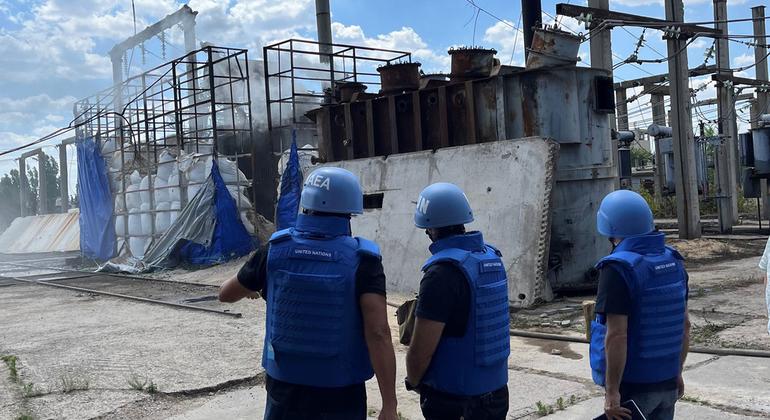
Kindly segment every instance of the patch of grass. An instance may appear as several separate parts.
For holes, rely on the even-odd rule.
[[[147,378],[142,378],[138,375],[132,372],[127,381],[129,385],[132,390],[143,391],[147,383]]]
[[[541,417],[546,416],[555,412],[554,408],[550,405],[546,404],[541,401],[537,401],[536,403],[537,415]]]
[[[156,384],[155,385],[153,381],[150,381],[145,390],[147,393],[152,394],[159,392],[159,390]]]
[[[558,410],[563,410],[566,408],[564,400],[562,397],[559,397],[556,402],[556,406]]]
[[[17,357],[12,355],[5,355],[1,356],[0,355],[0,359],[5,363],[9,370],[9,375],[10,379],[14,382],[18,382],[18,373],[16,365],[17,361]]]
[[[60,378],[60,383],[62,387],[62,393],[68,393],[74,391],[84,390],[88,390],[90,384],[88,378],[78,377],[73,375],[66,373],[68,374],[63,374]]]
[[[377,410],[372,408],[369,408],[367,412],[367,416],[370,417],[374,417],[375,414],[377,414]]]
[[[35,420],[35,418],[31,415],[27,413],[23,413],[21,414],[14,419],[16,420]]]
[[[34,383],[26,383],[22,385],[22,396],[25,398],[30,398],[38,396],[43,395],[43,391],[34,385]]]

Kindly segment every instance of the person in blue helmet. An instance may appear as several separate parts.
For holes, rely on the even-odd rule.
[[[266,301],[267,313],[262,364],[266,371],[267,403],[264,418],[269,420],[286,419],[365,419],[368,415],[365,382],[376,374],[382,399],[379,419],[397,419],[397,404],[395,390],[395,355],[387,319],[385,277],[378,246],[371,241],[351,236],[350,215],[363,213],[363,195],[357,177],[345,169],[326,167],[313,171],[305,181],[300,201],[302,209],[293,228],[276,232],[241,269],[237,275],[223,284],[218,298],[224,302],[233,302],[258,294]]]
[[[674,418],[675,403],[684,393],[682,370],[688,352],[690,323],[687,310],[688,280],[681,255],[675,249],[665,246],[665,235],[655,230],[652,212],[643,197],[632,191],[620,190],[611,193],[604,198],[597,213],[597,229],[600,234],[609,238],[613,246],[612,253],[598,262],[597,267],[600,271],[598,291],[596,302],[596,320],[592,322],[590,353],[593,381],[605,388],[605,413],[609,419],[631,419],[631,412],[620,405],[632,399],[649,420],[669,420]]]
[[[407,369],[406,388],[419,392],[422,412],[427,420],[481,419],[490,420],[505,419],[508,411],[508,357],[510,353],[508,287],[506,274],[499,250],[484,242],[481,232],[466,232],[464,225],[474,220],[470,205],[463,191],[455,185],[447,183],[436,183],[425,188],[419,196],[414,217],[415,226],[425,230],[432,243],[429,248],[432,255],[422,267],[423,273],[415,313],[415,325],[406,359]]]

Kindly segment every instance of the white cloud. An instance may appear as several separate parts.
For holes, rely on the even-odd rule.
[[[448,73],[451,61],[446,51],[436,51],[428,47],[428,45],[412,27],[406,27],[384,34],[380,34],[374,37],[367,37],[361,27],[356,25],[347,26],[341,23],[333,22],[332,27],[334,42],[359,45],[370,47],[411,52],[413,61],[418,61],[422,63],[422,70],[426,73],[441,72]]]
[[[524,48],[523,33],[521,29],[515,29],[512,22],[508,21],[499,21],[492,26],[486,29],[483,40],[498,50],[498,56],[503,64],[509,64],[519,66],[524,66]]]
[[[740,67],[749,66],[754,64],[755,58],[753,54],[743,54],[733,58],[733,66],[736,67]]]

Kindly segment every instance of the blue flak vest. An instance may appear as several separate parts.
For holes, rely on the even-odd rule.
[[[463,337],[442,337],[421,383],[440,391],[461,396],[476,396],[499,389],[508,383],[508,357],[510,352],[508,288],[506,272],[498,250],[483,242],[482,233],[473,233],[453,236],[434,242],[430,247],[432,255],[422,267],[424,272],[432,265],[441,262],[449,262],[459,267],[470,285],[471,300],[467,329]]]
[[[625,238],[612,253],[597,264],[599,269],[608,264],[616,264],[628,287],[633,302],[628,321],[628,339],[627,358],[622,381],[628,383],[655,383],[675,378],[679,374],[686,308],[686,276],[681,255],[675,250],[666,246],[664,233],[652,233],[647,235]],[[605,342],[606,334],[606,316],[598,314],[592,323],[590,353],[593,381],[604,387],[606,368]]]
[[[277,232],[270,239],[267,267],[267,323],[262,364],[270,377],[289,383],[319,387],[341,387],[363,383],[374,376],[364,335],[361,311],[356,295],[356,273],[362,253],[380,257],[377,245],[365,239],[350,237],[349,219],[341,217],[305,215],[300,214],[295,227]]]

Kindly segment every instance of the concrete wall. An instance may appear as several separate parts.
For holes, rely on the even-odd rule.
[[[509,300],[513,306],[529,306],[538,299],[547,298],[550,292],[545,280],[550,229],[550,205],[558,147],[556,143],[538,138],[527,138],[440,149],[434,152],[428,151],[338,162],[333,164],[347,169],[358,175],[366,194],[383,193],[382,208],[365,210],[366,214],[353,218],[353,234],[374,240],[380,245],[389,289],[407,293],[417,293],[421,277],[420,267],[429,256],[428,246],[430,242],[424,231],[413,227],[413,213],[417,198],[421,189],[432,183],[442,181],[455,183],[464,189],[472,205],[476,220],[467,227],[471,230],[479,230],[484,233],[486,241],[501,250],[509,279]]]

